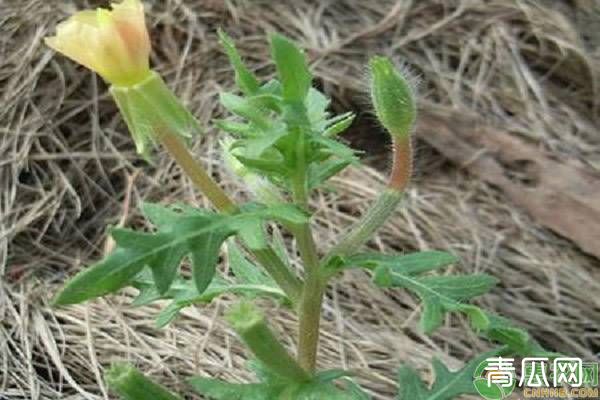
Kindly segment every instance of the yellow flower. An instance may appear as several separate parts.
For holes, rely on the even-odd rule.
[[[46,44],[57,51],[101,75],[108,82],[117,86],[130,86],[145,80],[150,74],[149,64],[150,42],[145,23],[143,6],[140,0],[124,0],[119,3],[111,3],[111,10],[101,8],[79,12],[57,26],[57,32],[55,36],[46,38]]]

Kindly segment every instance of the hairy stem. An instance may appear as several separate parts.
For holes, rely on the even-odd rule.
[[[295,236],[302,261],[304,265],[305,281],[299,306],[299,329],[298,360],[300,364],[306,371],[313,373],[316,367],[316,359],[318,350],[321,310],[325,288],[324,281],[321,276],[319,259],[310,224],[303,224],[293,232]],[[304,208],[308,208],[308,193],[306,183],[306,176],[303,157],[299,156],[298,175],[293,183],[293,198],[295,203]]]
[[[190,178],[197,187],[205,194],[214,206],[220,211],[227,213],[233,213],[237,211],[238,207],[212,178],[208,175],[204,169],[193,157],[187,148],[178,136],[165,133],[159,135],[159,139],[168,152]],[[292,301],[295,304],[299,301],[302,290],[302,283],[296,276],[283,262],[270,246],[265,249],[251,252],[270,275]]]
[[[110,389],[119,394],[120,398],[124,400],[143,400],[147,399],[160,400],[180,400],[180,397],[170,392],[162,386],[152,381],[132,366],[128,364],[114,364],[110,368],[105,377]]]
[[[385,223],[395,210],[402,198],[402,193],[393,190],[387,189],[380,195],[362,218],[351,228],[349,233],[342,238],[338,244],[329,251],[326,259],[336,256],[347,256],[355,253],[360,246],[368,241],[379,227]]]
[[[257,359],[265,366],[279,375],[293,381],[302,382],[309,380],[310,376],[296,361],[288,352],[282,343],[277,339],[275,335],[267,324],[263,315],[250,303],[242,303],[229,310],[227,317],[234,328]]]
[[[298,304],[300,300],[302,292],[302,282],[295,274],[291,272],[289,268],[281,259],[273,249],[272,247],[268,247],[265,249],[253,251],[253,254],[258,262],[263,266],[268,273],[288,296],[293,304]]]
[[[369,209],[367,213],[361,218],[329,253],[325,258],[327,260],[335,256],[347,256],[352,254],[371,238],[374,233],[382,226],[393,213],[402,200],[403,193],[410,180],[412,172],[412,147],[409,138],[396,139],[395,137],[393,147],[394,153],[393,166],[388,183],[387,187],[380,195]]]
[[[298,361],[303,368],[311,373],[315,371],[318,348],[321,312],[323,298],[325,291],[325,283],[321,275],[320,266],[312,233],[307,223],[299,228],[296,234],[296,238],[305,270],[305,282],[299,307],[299,340]]]
[[[237,210],[237,206],[214,180],[208,175],[203,167],[195,160],[179,137],[175,135],[165,133],[159,136],[160,141],[170,154],[193,182],[208,198],[215,207],[220,211],[227,213],[232,213]]]

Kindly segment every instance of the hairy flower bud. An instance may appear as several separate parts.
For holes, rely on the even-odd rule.
[[[394,138],[400,138],[408,137],[412,130],[416,117],[416,107],[415,96],[411,82],[397,70],[394,65],[388,58],[377,56],[370,59],[371,81],[371,97],[378,119]]]
[[[144,80],[150,73],[149,65],[150,43],[145,23],[143,4],[138,0],[124,0],[119,3],[111,3],[111,10],[101,8],[79,12],[57,26],[57,32],[55,36],[46,38],[46,44],[57,51],[101,75],[109,83],[119,86],[128,86]]]
[[[412,145],[410,137],[416,118],[416,106],[415,95],[411,83],[397,70],[392,62],[387,58],[378,56],[370,59],[371,81],[371,95],[376,114],[382,125],[388,130],[392,137],[394,154],[393,165],[388,186],[393,191],[400,192],[404,191],[410,180],[412,173]]]

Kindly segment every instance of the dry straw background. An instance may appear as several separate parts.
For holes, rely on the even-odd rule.
[[[127,305],[135,291],[68,308],[52,309],[47,303],[66,278],[107,252],[106,224],[143,225],[136,206],[143,199],[165,202],[184,201],[200,206],[206,202],[172,162],[158,153],[152,166],[140,160],[104,84],[94,75],[46,49],[42,41],[65,16],[82,7],[102,5],[98,2],[43,0],[1,0],[0,5],[0,320],[0,397],[11,399],[91,399],[110,398],[100,376],[112,360],[129,360],[174,390],[186,391],[185,378],[193,374],[243,381],[253,378],[244,368],[245,354],[238,340],[218,316],[231,299],[220,299],[209,306],[190,309],[166,330],[153,327],[157,307],[132,308]],[[559,160],[577,159],[591,171],[600,172],[599,132],[600,72],[600,10],[591,0],[553,1],[497,0],[402,1],[382,0],[269,1],[251,0],[147,1],[154,50],[152,62],[206,126],[206,135],[194,142],[194,153],[241,199],[247,196],[222,167],[218,149],[218,135],[208,121],[223,114],[216,100],[217,93],[232,86],[232,74],[215,37],[219,25],[235,37],[247,61],[265,79],[272,73],[264,34],[277,30],[295,38],[307,49],[318,84],[334,97],[336,110],[355,109],[360,117],[346,138],[364,150],[369,167],[351,169],[314,197],[319,243],[324,251],[369,204],[384,181],[387,160],[385,136],[372,120],[363,87],[364,66],[368,56],[380,52],[410,65],[421,77],[422,107],[477,114],[481,120],[527,140]],[[535,223],[498,190],[470,176],[468,166],[453,165],[419,139],[418,174],[403,207],[369,245],[380,250],[448,249],[462,257],[454,271],[484,271],[500,278],[502,283],[480,303],[518,321],[548,348],[595,361],[600,350],[600,261],[582,253],[575,245]],[[419,311],[415,299],[404,291],[382,292],[371,285],[365,273],[349,273],[330,289],[325,307],[320,366],[354,369],[375,399],[392,399],[396,387],[395,374],[400,363],[411,363],[430,381],[430,360],[437,356],[455,368],[491,344],[476,338],[456,316],[430,338],[418,330]],[[272,322],[293,350],[295,321],[288,311],[266,302]]]

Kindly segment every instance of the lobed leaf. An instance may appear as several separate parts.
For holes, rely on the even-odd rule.
[[[405,366],[400,369],[398,379],[400,388],[397,400],[449,400],[463,394],[478,394],[473,384],[473,378],[475,371],[481,362],[490,357],[498,355],[504,349],[497,349],[481,355],[468,362],[464,367],[456,371],[450,371],[441,361],[434,359],[432,363],[435,379],[433,383],[429,389],[420,378],[416,371],[409,367]]]
[[[214,277],[221,247],[226,239],[235,234],[241,234],[253,239],[252,244],[256,249],[267,245],[263,235],[263,220],[275,220],[287,225],[301,224],[308,218],[304,212],[290,205],[275,205],[268,207],[257,205],[249,205],[239,213],[234,215],[223,215],[186,207],[168,208],[147,204],[143,207],[146,214],[156,224],[157,232],[151,233],[137,232],[126,229],[113,229],[111,233],[117,245],[115,251],[103,260],[79,273],[69,281],[53,302],[57,305],[75,304],[116,291],[135,282],[134,278],[147,266],[151,272],[154,286],[159,294],[168,297],[175,297],[175,293],[168,294],[184,257],[190,257],[192,266],[192,275],[195,291],[176,291],[180,302],[188,302],[203,294],[211,283]],[[224,289],[218,286],[211,289],[220,294]],[[239,287],[235,290],[249,289]]]
[[[496,284],[496,279],[486,274],[479,274],[448,276],[420,275],[449,265],[459,261],[454,255],[439,251],[427,251],[402,255],[371,253],[358,254],[345,259],[332,259],[326,266],[326,273],[330,276],[341,270],[360,267],[374,271],[374,282],[381,287],[403,287],[416,293],[423,302],[423,313],[421,319],[421,326],[426,333],[430,333],[442,324],[445,314],[451,312],[460,312],[467,316],[474,331],[491,340],[504,344],[510,354],[529,355],[550,355],[524,329],[517,327],[507,319],[485,311],[475,305],[464,302],[486,293]]]

